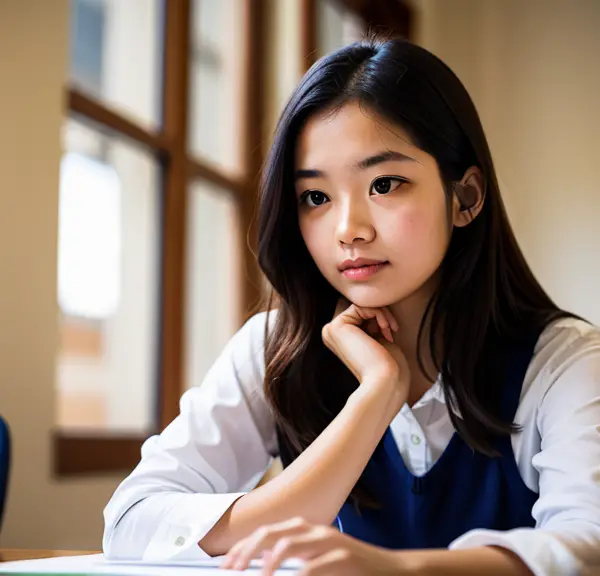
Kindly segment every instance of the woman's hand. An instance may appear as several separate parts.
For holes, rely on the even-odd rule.
[[[340,533],[332,527],[311,525],[299,518],[257,529],[252,535],[234,545],[227,555],[221,567],[237,570],[246,569],[253,558],[263,556],[264,565],[262,574],[271,576],[285,559],[294,558],[304,559],[306,563],[300,571],[298,576],[382,576],[407,574],[412,573],[408,563],[410,556],[403,557],[400,553],[376,547]]]
[[[387,307],[377,308],[359,307],[342,298],[339,302],[333,319],[322,328],[322,337],[325,344],[349,369],[361,384],[368,383],[391,383],[406,399],[410,377],[407,361],[400,347],[394,343],[393,335],[399,328],[397,322]]]
[[[248,567],[251,559],[263,556],[263,575],[271,575],[288,558],[304,560],[303,568],[298,572],[299,576],[406,576],[414,574],[460,574],[464,576],[488,574],[532,575],[530,569],[516,554],[509,550],[493,546],[488,546],[459,550],[438,549],[398,551],[373,546],[341,533],[329,526],[317,526],[306,523],[301,517],[261,528],[232,547],[221,566],[225,568],[242,570]]]

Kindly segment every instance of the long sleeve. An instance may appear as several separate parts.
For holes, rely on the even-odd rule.
[[[451,548],[463,548],[491,545],[507,548],[518,554],[536,576],[600,574],[600,337],[594,328],[586,334],[562,343],[560,351],[549,364],[539,382],[545,382],[543,393],[538,395],[536,426],[539,436],[539,449],[532,459],[532,465],[539,475],[539,498],[532,511],[536,524],[535,528],[525,528],[502,532],[475,530],[464,535],[451,544]],[[565,338],[570,332],[562,331]]]
[[[254,487],[266,470],[276,449],[275,429],[272,415],[263,395],[262,386],[264,375],[264,332],[266,313],[252,317],[228,343],[200,386],[190,389],[182,396],[179,416],[159,435],[150,438],[143,444],[141,461],[134,471],[120,484],[104,511],[105,525],[103,549],[108,559],[198,558],[207,556],[196,543],[209,531],[235,500]]]

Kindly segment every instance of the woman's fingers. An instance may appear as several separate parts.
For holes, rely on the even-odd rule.
[[[390,341],[393,341],[391,334],[389,321],[382,309],[354,306],[354,309],[358,319],[361,319],[358,323],[362,324],[367,322],[372,319],[376,320],[378,326],[384,337]]]
[[[397,324],[390,311],[385,308],[358,308],[361,315],[366,319],[374,319],[375,320],[380,331],[386,340],[393,343],[393,339],[392,330],[397,330]]]
[[[363,307],[351,304],[348,300],[341,297],[337,304],[334,320],[339,323],[348,323],[353,325],[362,326],[365,331],[371,335],[379,331],[387,341],[393,343],[393,333],[399,329],[397,322],[390,310],[386,307],[377,308],[369,307]]]
[[[311,562],[299,572],[299,576],[347,576],[352,568],[352,555],[346,548],[339,548],[330,551]]]
[[[272,576],[273,572],[287,559],[294,558],[311,559],[323,553],[333,546],[333,539],[340,533],[330,527],[318,526],[303,534],[295,536],[280,538],[270,551],[269,557],[265,562],[263,570],[263,576]]]
[[[300,534],[308,530],[308,524],[301,518],[296,518],[266,527],[261,527],[248,537],[240,541],[231,548],[220,567],[237,570],[243,570],[247,568],[253,558],[259,557],[262,552],[271,548],[279,539]]]
[[[391,328],[395,333],[399,330],[399,326],[397,321],[392,313],[388,307],[383,307],[382,309],[387,317]]]
[[[373,546],[341,533],[330,526],[312,525],[299,518],[261,528],[232,548],[221,567],[237,570],[246,569],[251,559],[262,551],[263,561],[263,568],[261,572],[262,576],[272,576],[285,560],[293,558],[304,560],[305,564],[298,574],[306,576],[383,576],[391,574],[408,574],[407,568],[396,552]],[[238,557],[232,557],[235,551]]]
[[[321,333],[322,340],[326,347],[336,355],[345,365],[359,382],[363,383],[367,380],[374,382],[379,382],[383,380],[395,380],[398,376],[398,364],[385,346],[391,345],[395,346],[393,332],[398,330],[398,324],[390,310],[386,308],[361,307],[352,304],[323,327]],[[409,377],[403,373],[404,379]]]
[[[384,309],[377,309],[377,315],[379,324],[381,328],[381,331],[383,335],[389,342],[393,343],[393,338],[391,326],[389,318]]]

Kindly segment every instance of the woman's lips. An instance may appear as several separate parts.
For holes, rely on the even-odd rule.
[[[389,264],[388,262],[379,262],[381,263],[363,265],[361,266],[356,266],[345,268],[342,272],[345,277],[352,280],[364,280],[368,279],[372,277]]]

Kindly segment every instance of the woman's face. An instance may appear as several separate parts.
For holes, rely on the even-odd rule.
[[[295,156],[295,181],[300,231],[310,253],[320,271],[332,286],[349,300],[359,306],[377,307],[395,304],[424,291],[430,292],[435,285],[434,278],[448,247],[453,223],[436,161],[411,143],[405,131],[359,107],[358,103],[348,103],[335,112],[329,111],[311,118],[300,133]]]

